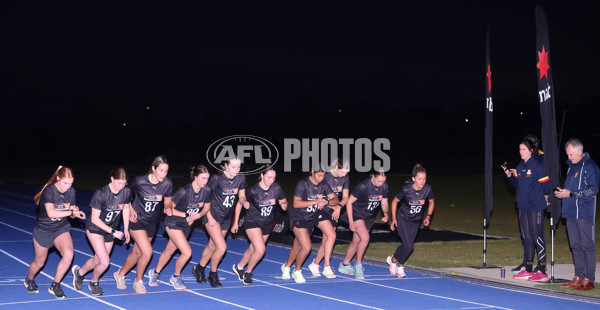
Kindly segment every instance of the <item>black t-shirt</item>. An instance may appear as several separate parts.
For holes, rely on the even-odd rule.
[[[173,193],[173,187],[171,179],[167,177],[161,182],[154,184],[149,181],[149,175],[144,175],[136,177],[130,187],[132,191],[135,191],[134,198],[132,205],[133,209],[137,212],[138,217],[138,222],[145,225],[153,225],[157,223],[160,217],[162,210],[164,197],[172,197]]]
[[[237,174],[233,179],[227,177],[224,172],[220,172],[220,173],[212,175],[207,186],[212,189],[212,195],[210,213],[217,222],[221,223],[232,218],[238,198],[239,191],[245,189],[247,185],[245,176]]]
[[[174,196],[172,200],[175,205],[175,209],[181,212],[185,212],[189,215],[192,215],[200,213],[204,207],[205,204],[211,202],[211,198],[212,190],[207,186],[200,188],[197,193],[194,191],[192,183],[190,183],[178,189]]]
[[[394,196],[400,201],[399,204],[396,215],[397,218],[402,218],[408,221],[419,221],[423,218],[423,213],[427,206],[430,199],[434,199],[432,188],[429,184],[425,184],[420,191],[415,190],[412,182],[411,184],[407,184]]]
[[[65,193],[61,193],[56,187],[56,183],[52,183],[44,188],[41,195],[40,201],[38,205],[40,209],[35,221],[35,228],[49,232],[55,232],[66,225],[70,225],[66,218],[67,217],[51,218],[48,216],[45,204],[49,203],[53,204],[54,209],[60,211],[69,210],[70,206],[76,205],[76,190],[71,186]]]
[[[246,197],[250,204],[250,206],[246,213],[245,220],[246,222],[250,221],[259,224],[269,224],[272,222],[274,215],[273,210],[277,202],[285,198],[283,190],[279,183],[275,182],[266,191],[257,183],[246,191]]]
[[[359,216],[362,218],[367,218],[374,217],[376,210],[381,204],[381,199],[388,199],[388,185],[386,181],[380,187],[376,187],[371,181],[371,178],[367,178],[356,186],[351,194],[357,199],[352,205],[352,209],[353,217]]]
[[[117,193],[116,194],[112,192],[109,185],[107,184],[94,192],[90,203],[90,207],[101,211],[99,217],[105,224],[114,229],[118,229],[123,209],[131,200],[131,192],[130,188],[126,186]],[[86,229],[97,230],[102,230],[97,225],[93,224],[91,219],[88,219],[86,223]]]
[[[333,192],[331,188],[327,183],[323,181],[316,185],[310,180],[310,177],[306,177],[298,182],[295,191],[294,196],[300,198],[304,201],[310,201],[317,200],[317,195],[322,195],[326,197]],[[303,208],[294,208],[291,215],[291,219],[295,220],[299,220],[311,222],[315,222],[318,208],[318,204],[316,204]]]
[[[345,189],[349,189],[349,175],[347,174],[343,177],[334,177],[331,172],[327,172],[325,176],[324,181],[325,182],[329,185],[340,201],[341,203],[343,196],[343,190]]]

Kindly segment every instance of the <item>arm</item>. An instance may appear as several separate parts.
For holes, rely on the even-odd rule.
[[[294,195],[293,206],[295,208],[306,208],[313,205],[318,203],[318,200],[310,201],[301,200],[303,199]]]
[[[206,203],[205,201],[203,209],[198,214],[194,214],[186,218],[187,221],[190,226],[197,220],[201,218],[207,214],[209,212],[210,208],[210,203]]]
[[[349,225],[350,230],[354,232],[355,232],[356,228],[353,218],[353,214],[352,205],[355,201],[356,203],[357,198],[352,195],[351,195],[348,201],[346,206],[347,210],[348,219]]]
[[[423,223],[425,227],[427,227],[429,226],[431,221],[431,217],[434,211],[434,199],[429,199],[429,204],[427,214],[424,219]]]
[[[77,206],[70,206],[69,210],[55,210],[54,208],[54,204],[52,203],[45,203],[44,206],[46,210],[48,217],[53,218],[58,218],[72,216],[77,217],[81,219],[85,219],[85,214],[84,212],[79,210]]]
[[[388,198],[383,198],[381,202],[382,212],[383,212],[383,216],[381,220],[384,223],[388,221],[388,210],[389,212]]]
[[[242,207],[242,202],[240,201],[238,201],[236,205],[234,215],[234,219],[231,228],[231,232],[233,233],[237,233],[239,228],[239,219]],[[245,202],[249,205],[248,201]],[[246,207],[245,207],[246,209],[248,208]]]
[[[174,205],[172,201],[172,197],[164,197],[164,213],[168,215],[168,216],[172,216],[173,215],[173,211]]]
[[[250,205],[249,201],[248,201],[246,196],[245,189],[241,189],[240,191],[239,189],[239,201],[243,206],[244,208],[248,209]],[[237,209],[237,206],[236,207]]]
[[[124,229],[125,243],[127,243],[128,244],[130,240],[129,225],[130,213],[131,208],[131,204],[129,203],[125,205],[123,211],[123,225]]]
[[[287,209],[288,203],[286,198],[282,198],[284,199],[279,200],[279,205],[281,206],[282,210],[286,211]]]
[[[390,227],[391,231],[394,231],[397,225],[397,217],[396,219],[397,206],[400,200],[398,198],[394,197],[394,198],[392,201],[391,207],[392,221],[390,224]]]
[[[183,218],[187,217],[187,213],[185,212],[180,211],[175,208],[176,207],[176,203],[172,202],[172,215],[170,216],[185,217]],[[166,206],[165,209],[166,211]]]
[[[91,220],[93,224],[102,230],[107,233],[112,233],[110,232],[114,229],[113,228],[107,225],[99,218],[102,211],[98,209],[92,208],[91,216]],[[114,238],[121,239],[124,235],[124,233],[120,231],[114,230],[116,231],[112,234]]]

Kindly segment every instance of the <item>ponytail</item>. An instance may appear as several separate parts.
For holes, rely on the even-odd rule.
[[[58,180],[58,178],[73,178],[73,176],[72,169],[68,167],[59,166],[52,176],[51,177],[45,184],[41,190],[34,196],[34,202],[38,205],[41,199],[41,197],[42,193],[45,188]]]
[[[421,165],[423,164],[418,163],[414,165],[412,173],[412,178],[410,179],[405,182],[406,183],[413,183],[412,179],[413,178],[417,176],[417,174],[421,172],[426,173],[426,169]]]

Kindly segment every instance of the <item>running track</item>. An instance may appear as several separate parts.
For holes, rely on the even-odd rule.
[[[129,252],[126,246],[115,245],[112,255],[111,266],[100,282],[105,295],[101,297],[90,296],[87,286],[92,274],[87,274],[82,290],[78,292],[72,288],[72,274],[68,273],[62,283],[67,299],[59,301],[46,291],[53,278],[59,258],[55,251],[50,253],[46,266],[36,278],[40,294],[28,294],[23,286],[29,263],[33,260],[32,232],[35,215],[35,207],[32,201],[31,187],[14,185],[0,185],[0,267],[0,309],[70,309],[79,308],[110,309],[190,309],[197,308],[220,309],[395,309],[516,309],[533,308],[560,309],[598,309],[598,304],[528,291],[511,288],[500,288],[408,271],[406,279],[398,279],[388,274],[387,269],[381,265],[365,264],[366,280],[360,281],[340,273],[335,280],[311,276],[306,267],[303,272],[307,280],[307,284],[297,284],[292,280],[281,280],[280,266],[287,258],[290,249],[274,245],[268,245],[266,256],[254,271],[254,286],[244,286],[231,271],[231,266],[238,262],[247,245],[245,240],[227,239],[228,251],[219,269],[223,289],[213,289],[207,284],[196,284],[191,271],[207,241],[206,233],[199,231],[193,232],[190,241],[193,251],[192,261],[185,268],[182,275],[187,286],[186,291],[176,291],[167,283],[174,266],[174,260],[162,271],[160,285],[156,287],[147,287],[148,295],[136,295],[131,287],[135,275],[132,270],[126,277],[128,288],[124,291],[116,289],[112,273],[120,267]],[[75,227],[71,230],[75,251],[74,264],[82,265],[93,253],[86,239],[82,227]],[[166,243],[161,226],[154,244],[155,254],[150,265],[155,266],[159,255]],[[78,204],[85,206],[91,197],[91,192],[78,190]],[[337,266],[341,259],[333,258],[331,266]]]

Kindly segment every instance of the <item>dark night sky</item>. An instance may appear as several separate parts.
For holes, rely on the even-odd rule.
[[[392,141],[393,155],[406,161],[437,157],[432,151],[441,149],[450,157],[461,157],[466,147],[475,147],[471,155],[482,157],[484,86],[485,28],[492,25],[492,65],[497,137],[508,144],[498,144],[497,149],[512,148],[526,132],[539,133],[540,124],[537,100],[534,1],[437,1],[414,3],[399,1],[232,1],[179,4],[168,2],[105,2],[95,8],[85,1],[65,8],[51,2],[29,3],[14,1],[2,4],[4,115],[0,140],[5,147],[0,159],[0,166],[50,164],[58,160],[75,161],[138,162],[160,152],[183,161],[195,161],[212,140],[230,134],[256,134],[275,140],[285,137],[389,137]],[[565,1],[537,1],[543,4],[549,19],[552,64],[559,122],[563,111],[568,109],[565,134],[588,138],[591,143],[600,142],[581,121],[600,100],[597,94],[600,64],[593,59],[600,54],[596,18],[600,4],[572,4]],[[337,130],[323,133],[324,124],[335,124]],[[121,160],[113,155],[116,150],[128,150]],[[530,104],[524,116],[518,116],[517,109]],[[405,135],[420,136],[411,141]]]

